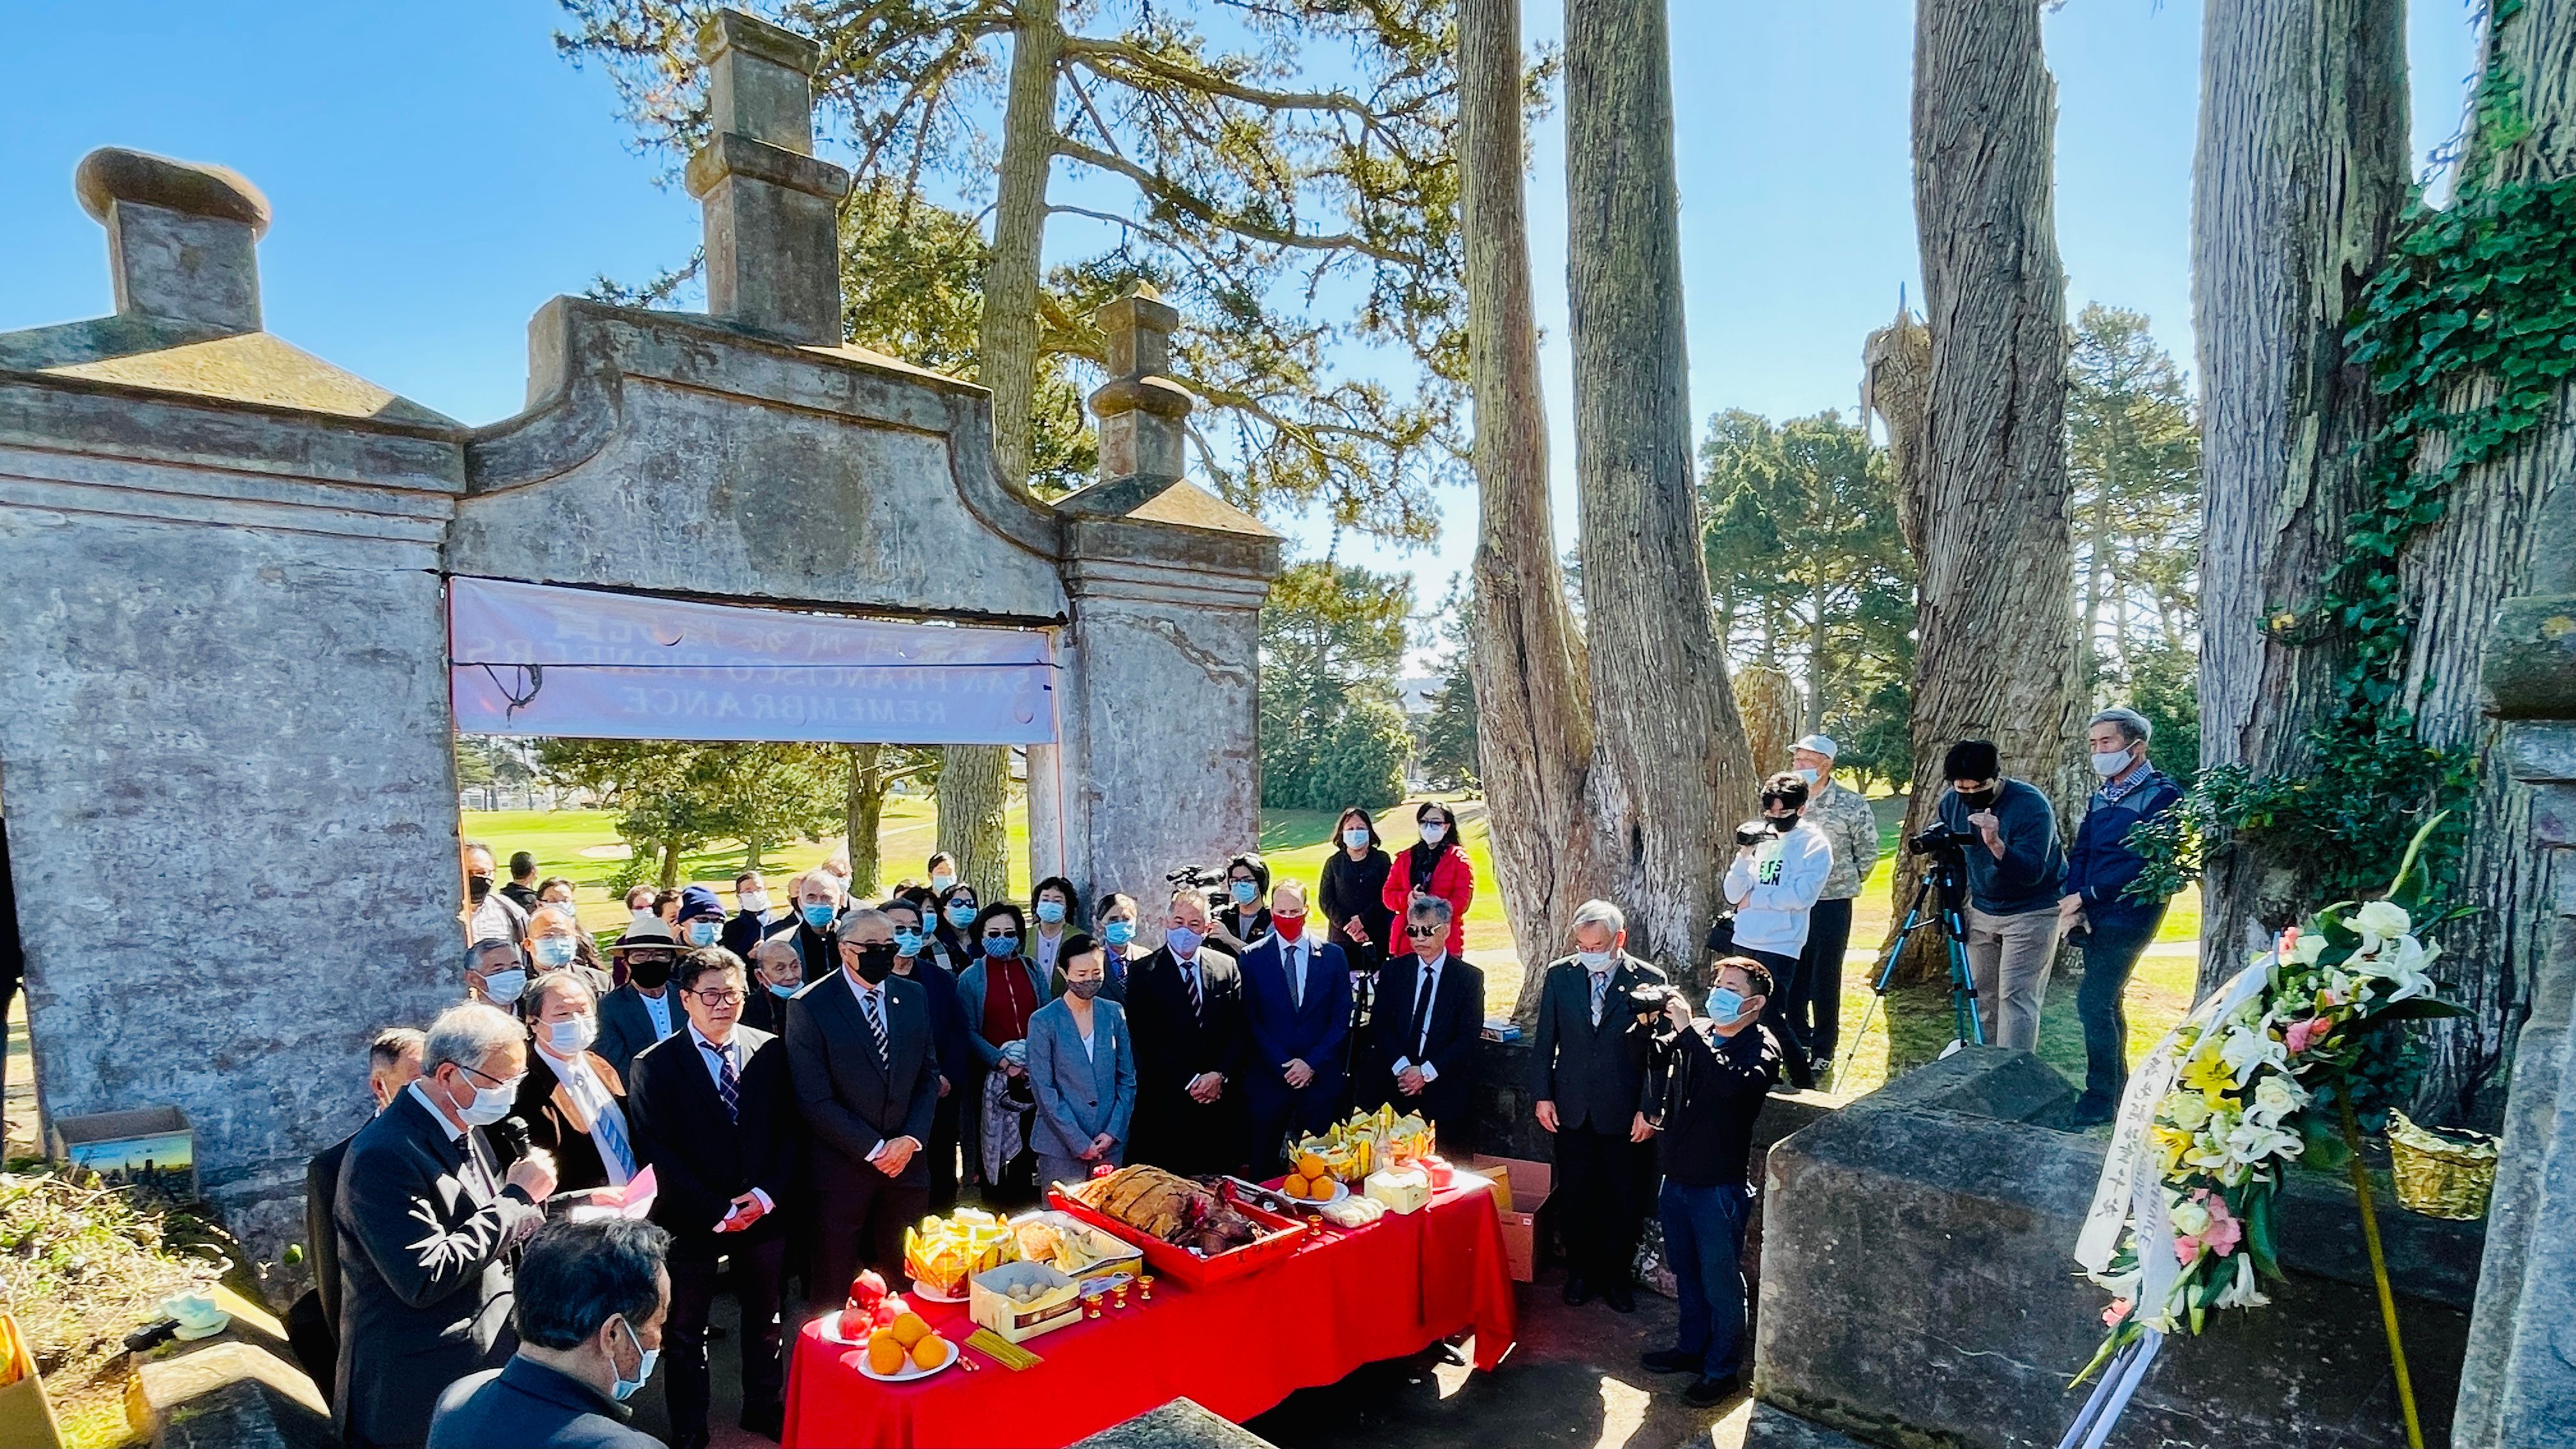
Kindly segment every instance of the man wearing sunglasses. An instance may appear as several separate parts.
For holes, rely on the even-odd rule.
[[[706,1334],[720,1255],[731,1258],[730,1283],[741,1305],[742,1427],[776,1440],[783,1424],[781,1299],[787,1241],[781,1208],[792,1176],[792,1089],[785,1054],[774,1035],[740,1024],[749,988],[743,961],[721,946],[695,950],[683,958],[672,980],[688,1024],[635,1058],[630,1100],[639,1150],[654,1166],[659,1187],[651,1218],[673,1235],[667,1261],[671,1284],[665,1392],[674,1449],[702,1449],[709,1441],[710,1379]]]
[[[1465,1148],[1472,1118],[1473,1083],[1483,1016],[1483,979],[1480,969],[1450,953],[1453,908],[1437,895],[1416,895],[1407,911],[1403,936],[1413,955],[1390,960],[1382,974],[1376,1014],[1380,1027],[1376,1043],[1387,1101],[1401,1113],[1418,1113],[1433,1125],[1439,1142],[1449,1149]]]
[[[333,1404],[342,1441],[356,1449],[423,1445],[438,1395],[448,1384],[500,1361],[493,1353],[513,1304],[509,1254],[537,1230],[556,1179],[551,1157],[535,1149],[503,1173],[481,1131],[509,1113],[526,1067],[526,1035],[518,1020],[489,1005],[468,1002],[441,1013],[426,1035],[421,1054],[424,1072],[358,1133],[344,1158],[334,1211],[342,1279],[341,1339]]]

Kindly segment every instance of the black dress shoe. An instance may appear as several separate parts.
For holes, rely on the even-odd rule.
[[[1622,1314],[1632,1314],[1635,1310],[1635,1301],[1631,1288],[1625,1283],[1615,1282],[1604,1287],[1602,1296],[1607,1305],[1615,1312]]]
[[[1590,1287],[1580,1275],[1569,1273],[1563,1291],[1563,1301],[1570,1306],[1579,1306],[1588,1302],[1593,1295]]]
[[[1744,1387],[1741,1375],[1729,1375],[1724,1377],[1701,1377],[1682,1392],[1685,1402],[1695,1407],[1714,1407],[1735,1396]]]
[[[1440,1357],[1445,1364],[1457,1367],[1468,1366],[1469,1360],[1459,1344],[1453,1341],[1443,1341],[1439,1346]]]
[[[772,1442],[781,1442],[783,1438],[783,1408],[757,1409],[746,1406],[739,1420],[739,1428]]]
[[[1640,1360],[1644,1367],[1651,1371],[1663,1373],[1690,1372],[1696,1374],[1701,1370],[1705,1355],[1701,1353],[1688,1353],[1678,1349],[1658,1349],[1642,1354]]]

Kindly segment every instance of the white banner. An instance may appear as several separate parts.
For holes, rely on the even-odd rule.
[[[1053,667],[1046,635],[1039,631],[868,620],[456,576],[449,581],[451,692],[457,730],[465,732],[569,737],[942,744],[1047,744],[1056,740]]]

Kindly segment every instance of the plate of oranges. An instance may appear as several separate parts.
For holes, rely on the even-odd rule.
[[[904,1313],[891,1326],[871,1332],[858,1368],[866,1377],[885,1382],[904,1382],[929,1377],[954,1364],[960,1353],[959,1346],[938,1334],[916,1314]]]
[[[1296,1204],[1317,1207],[1343,1200],[1350,1195],[1348,1187],[1336,1178],[1323,1158],[1314,1153],[1300,1153],[1292,1163],[1279,1191]]]

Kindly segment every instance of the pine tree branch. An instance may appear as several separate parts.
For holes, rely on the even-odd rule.
[[[1379,245],[1353,233],[1306,234],[1274,227],[1232,214],[1159,174],[1061,135],[1053,148],[1058,156],[1127,177],[1150,197],[1196,219],[1254,241],[1304,250],[1351,252],[1399,266],[1419,266],[1421,258]]]

